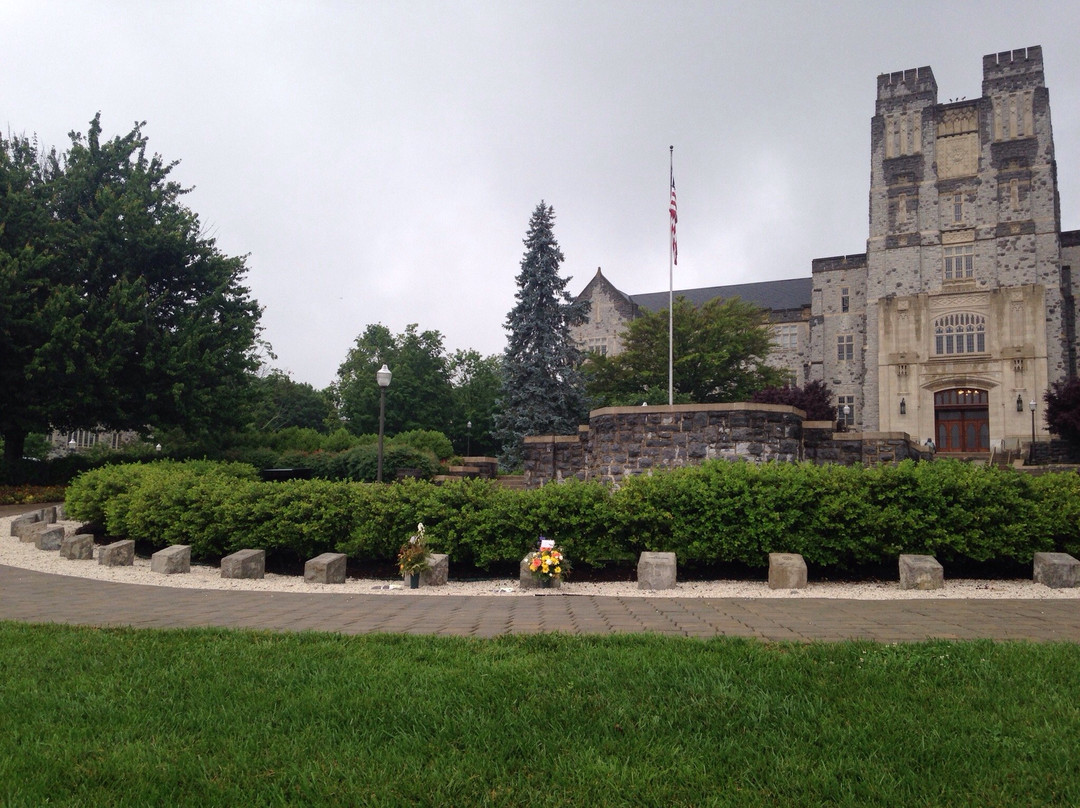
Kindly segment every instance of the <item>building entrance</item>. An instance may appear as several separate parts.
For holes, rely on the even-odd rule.
[[[990,452],[988,392],[984,390],[961,388],[937,392],[934,397],[935,409],[935,428],[938,452],[969,453]]]

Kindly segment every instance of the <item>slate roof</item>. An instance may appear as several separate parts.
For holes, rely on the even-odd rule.
[[[718,297],[727,299],[735,297],[772,311],[796,309],[810,306],[813,279],[808,277],[792,279],[709,287],[674,291],[674,298],[682,296],[696,307]],[[669,293],[665,291],[628,296],[632,301],[642,308],[651,311],[666,309],[668,305]]]

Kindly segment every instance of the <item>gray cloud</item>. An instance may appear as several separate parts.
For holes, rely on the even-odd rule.
[[[1080,66],[1073,41],[1080,9],[1067,3],[942,3],[630,2],[432,2],[298,3],[0,3],[0,48],[5,55],[0,125],[60,147],[100,109],[109,136],[145,119],[152,148],[180,163],[175,176],[195,188],[188,200],[228,254],[250,254],[250,287],[266,309],[263,321],[282,368],[320,387],[330,382],[356,335],[376,321],[398,332],[411,322],[443,332],[448,347],[501,352],[528,216],[541,197],[552,204],[574,292],[600,267],[620,288],[634,294],[667,288],[667,146],[674,145],[680,211],[677,286],[690,287],[809,275],[811,258],[866,248],[870,126],[877,74],[930,64],[942,99],[979,96],[983,53],[1043,44],[1059,161],[1064,228],[1080,228]]]

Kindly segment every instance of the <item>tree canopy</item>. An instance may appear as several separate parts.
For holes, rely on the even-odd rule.
[[[335,388],[339,404],[339,413],[350,431],[358,435],[378,432],[380,389],[376,382],[376,373],[384,363],[393,374],[386,392],[385,432],[390,435],[409,430],[432,430],[445,432],[453,416],[453,400],[449,370],[440,332],[431,330],[420,332],[416,324],[409,324],[403,333],[395,335],[383,324],[370,324],[358,338],[339,369]]]
[[[448,429],[447,433],[459,453],[477,456],[496,455],[499,450],[499,445],[492,435],[501,387],[503,360],[501,356],[483,357],[477,350],[456,350],[449,360],[454,402],[454,421]]]
[[[698,307],[680,296],[673,305],[674,403],[712,403],[748,401],[756,390],[783,384],[783,372],[766,364],[771,338],[762,309],[736,298],[712,300]],[[646,312],[630,322],[622,334],[623,351],[614,356],[590,355],[585,366],[590,402],[595,406],[629,406],[641,404],[666,404],[668,388],[668,309]]]
[[[815,380],[806,384],[802,389],[792,384],[781,387],[770,386],[757,391],[752,395],[752,401],[759,403],[782,404],[796,407],[805,411],[808,421],[836,421],[836,410],[834,405],[832,392],[823,381]]]
[[[71,145],[64,154],[40,149],[35,139],[0,137],[0,428],[5,444],[5,465],[19,461],[27,432],[76,427],[144,430],[176,426],[193,431],[221,428],[235,420],[256,360],[260,310],[241,281],[246,273],[245,258],[222,255],[213,240],[202,233],[198,216],[181,202],[186,190],[169,177],[175,165],[148,151],[142,124],[136,124],[128,134],[103,141],[99,114],[91,122],[87,134],[71,133]]]
[[[526,248],[517,278],[516,306],[508,313],[505,327],[510,334],[504,356],[504,370],[500,411],[496,417],[497,435],[502,445],[501,461],[508,468],[520,463],[522,438],[529,435],[572,432],[586,416],[584,383],[579,370],[581,356],[570,333],[570,327],[584,319],[587,309],[573,302],[565,288],[570,278],[561,278],[558,273],[564,258],[553,232],[555,216],[553,208],[541,201],[532,214],[524,243]]]
[[[1080,379],[1073,378],[1054,381],[1043,397],[1046,403],[1045,420],[1050,432],[1057,435],[1075,449],[1080,447]]]
[[[275,369],[264,375],[257,376],[252,383],[253,404],[247,414],[249,428],[259,431],[277,431],[292,427],[310,429],[324,433],[329,430],[332,407],[325,391],[316,390],[311,384],[293,381],[286,372]]]

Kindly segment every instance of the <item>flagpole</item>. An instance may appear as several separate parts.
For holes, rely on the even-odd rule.
[[[669,213],[670,217],[669,258],[669,339],[668,366],[669,374],[668,397],[668,405],[673,406],[673,266],[675,260],[677,211],[674,179],[673,174],[673,145],[670,145],[669,151],[670,199]]]

